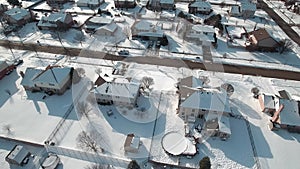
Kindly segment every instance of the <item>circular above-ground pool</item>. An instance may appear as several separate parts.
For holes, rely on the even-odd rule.
[[[164,150],[168,153],[174,155],[179,155],[181,154],[187,149],[188,145],[187,140],[184,136],[177,132],[170,132],[166,134],[165,134],[162,139],[161,143]]]

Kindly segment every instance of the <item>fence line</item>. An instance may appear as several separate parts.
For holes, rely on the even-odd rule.
[[[85,152],[77,150],[61,147],[55,146],[45,145],[48,152],[52,152],[57,154],[60,155],[66,156],[77,159],[91,162],[95,163],[111,165],[118,167],[121,167],[126,168],[131,160],[124,158],[117,157],[104,154],[101,154],[89,152]]]

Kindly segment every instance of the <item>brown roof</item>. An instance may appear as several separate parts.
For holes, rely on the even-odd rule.
[[[105,83],[106,82],[99,74],[99,76],[95,82],[94,84],[98,86],[99,86]]]
[[[128,134],[125,141],[124,146],[125,147],[130,147],[132,140],[133,140],[134,134]]]
[[[251,32],[248,33],[251,34],[255,37],[257,41],[260,41],[264,39],[272,38],[270,35],[265,29],[262,28],[255,30]]]

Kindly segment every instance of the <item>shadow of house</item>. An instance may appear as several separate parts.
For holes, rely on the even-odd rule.
[[[127,9],[130,8],[135,8],[136,6],[136,4],[135,0],[114,0],[115,7],[119,9],[119,8],[123,8]]]
[[[69,87],[70,89],[72,78],[73,68],[64,67],[64,68],[57,67],[51,66],[49,66],[44,70],[32,68],[27,68],[25,72],[26,73],[21,73],[22,78],[21,84],[24,88],[26,90],[34,92],[38,91],[42,91],[49,94],[55,94],[62,95]]]
[[[278,47],[280,46],[278,42],[264,29],[262,28],[249,32],[248,33],[248,34],[246,42],[246,49],[250,51],[256,51],[254,50],[263,51],[276,52]]]
[[[162,11],[163,10],[174,10],[175,8],[175,4],[174,0],[160,0],[159,3]]]
[[[70,13],[53,13],[48,16],[43,16],[40,21],[39,21],[37,25],[39,29],[48,30],[56,30],[65,31],[70,28],[71,28],[74,23],[73,19]]]
[[[2,79],[1,78],[0,85],[0,107],[5,104],[5,103],[7,100],[12,101],[14,101],[9,99],[12,99],[11,96],[18,92],[19,89],[18,88],[15,83],[19,78],[18,73],[17,75],[16,71],[14,71],[8,75]]]

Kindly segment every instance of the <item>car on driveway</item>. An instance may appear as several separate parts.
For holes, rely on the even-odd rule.
[[[117,53],[121,56],[128,56],[129,55],[129,51],[127,50],[121,50]]]

